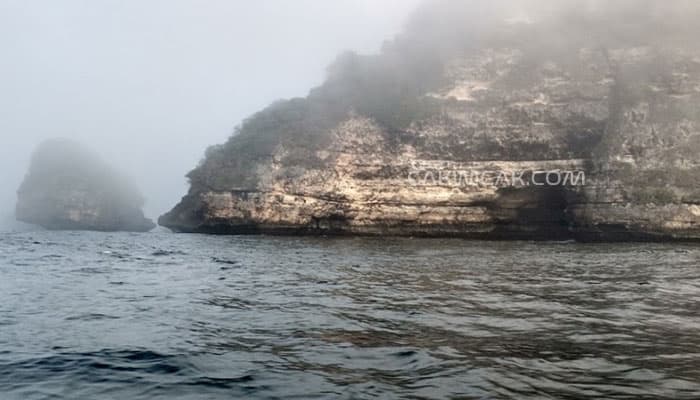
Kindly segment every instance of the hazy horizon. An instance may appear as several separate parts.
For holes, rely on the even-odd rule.
[[[151,2],[66,0],[61,2],[0,0],[0,48],[7,59],[0,67],[0,128],[5,144],[0,155],[0,172],[5,189],[0,197],[0,221],[13,215],[17,190],[27,170],[32,151],[45,139],[59,137],[71,138],[98,152],[106,161],[132,178],[147,199],[145,214],[153,219],[173,206],[188,189],[185,174],[197,164],[208,146],[224,142],[241,120],[278,99],[303,96],[324,80],[326,67],[345,49],[367,54],[377,52],[384,41],[398,33],[420,0],[341,0],[331,3],[320,0],[241,2],[215,0],[206,2],[206,7],[193,0],[155,1]]]

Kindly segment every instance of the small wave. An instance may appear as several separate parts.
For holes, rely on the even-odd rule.
[[[102,251],[100,254],[111,257],[119,259],[126,259],[130,257],[131,257],[131,255],[127,253],[126,253],[107,250],[106,251]]]
[[[177,255],[187,255],[187,253],[179,250],[165,250],[159,249],[151,253],[152,256],[159,257]]]
[[[84,267],[74,270],[74,272],[81,274],[86,274],[90,275],[95,274],[105,274],[110,272],[109,270],[105,268],[91,267]]]
[[[241,383],[249,383],[254,381],[256,379],[251,375],[243,375],[243,376],[231,378],[216,378],[206,377],[198,378],[188,381],[184,382],[185,385],[194,386],[202,386],[215,387],[227,389],[231,389],[237,386]]]
[[[206,300],[205,301],[206,304],[212,305],[228,309],[249,309],[253,308],[257,304],[251,301],[239,298],[231,297],[221,296]]]
[[[212,261],[216,263],[229,265],[236,266],[241,264],[239,262],[235,260],[231,260],[222,258],[212,257]]]
[[[84,314],[73,316],[66,317],[66,321],[94,321],[101,320],[116,319],[120,319],[121,317],[104,314],[98,313],[87,313],[89,314]]]
[[[48,357],[35,358],[7,363],[0,363],[0,387],[12,382],[18,385],[24,383],[30,384],[45,378],[55,379],[57,375],[62,376],[72,376],[79,380],[85,379],[90,380],[99,378],[103,380],[117,379],[117,375],[101,375],[106,371],[136,372],[151,374],[170,374],[178,372],[190,367],[185,363],[181,362],[179,356],[162,354],[147,350],[127,350],[121,351],[104,350],[95,352],[75,353],[61,353]]]

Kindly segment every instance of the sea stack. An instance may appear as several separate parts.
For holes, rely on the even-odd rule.
[[[133,184],[121,174],[105,163],[100,157],[74,141],[63,139],[51,139],[40,144],[33,154],[29,171],[18,191],[18,200],[16,208],[16,218],[20,221],[41,226],[51,230],[78,230],[146,232],[154,228],[155,224],[144,216],[142,209],[144,198]]]
[[[697,2],[620,1],[610,2],[577,1],[525,2],[498,0],[487,3],[442,0],[426,3],[396,40],[386,43],[379,55],[344,54],[329,68],[327,81],[304,98],[278,102],[247,119],[226,143],[209,149],[203,161],[189,175],[191,188],[180,204],[159,219],[160,224],[179,232],[434,236],[498,239],[610,241],[700,240],[700,54],[695,27],[700,14]]]

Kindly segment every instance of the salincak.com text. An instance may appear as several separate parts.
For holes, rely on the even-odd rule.
[[[584,170],[552,170],[548,171],[542,170],[502,171],[486,171],[438,169],[412,169],[408,175],[408,181],[411,186],[435,186],[458,187],[514,187],[547,186],[586,186],[586,175]]]

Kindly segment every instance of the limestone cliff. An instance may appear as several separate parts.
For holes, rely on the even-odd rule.
[[[16,208],[16,217],[19,221],[39,225],[48,229],[57,230],[132,231],[143,232],[152,230],[155,226],[153,222],[145,218],[141,209],[144,201],[138,190],[131,183],[93,154],[75,142],[62,139],[54,139],[42,143],[33,154],[30,170],[18,191],[18,200]]]
[[[574,1],[540,2],[532,10],[507,7],[513,2],[497,1],[475,19],[471,1],[437,1],[426,4],[401,36],[386,45],[379,56],[342,55],[330,69],[327,81],[306,98],[280,102],[249,118],[226,144],[210,148],[201,164],[190,174],[191,190],[173,210],[158,222],[176,231],[218,233],[357,234],[369,235],[450,236],[491,239],[666,240],[700,240],[700,50],[693,44],[699,8],[691,2],[621,1],[607,7],[604,2]],[[542,3],[553,6],[541,13]]]

